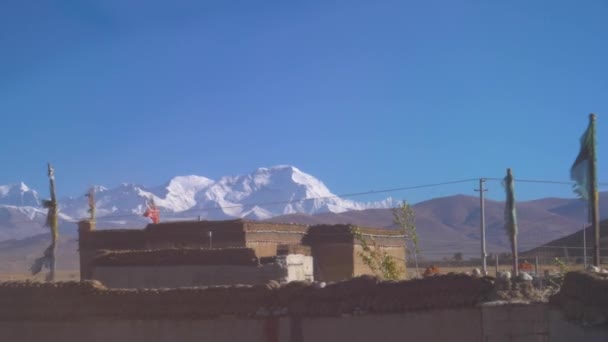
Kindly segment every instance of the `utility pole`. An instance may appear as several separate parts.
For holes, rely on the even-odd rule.
[[[596,116],[592,112],[589,116],[590,122],[589,127],[591,134],[591,158],[589,158],[589,175],[588,173],[589,183],[590,207],[591,213],[590,217],[594,232],[594,239],[593,262],[596,267],[600,267],[601,260],[600,257],[600,224],[599,201],[599,194],[597,189],[596,142],[596,131],[595,126]]]
[[[479,178],[479,189],[474,189],[480,193],[480,218],[481,240],[481,250],[482,272],[483,275],[487,275],[487,266],[486,261],[487,253],[486,249],[485,222],[485,209],[484,192],[488,190],[484,188],[484,184],[486,180],[485,178]]]
[[[586,242],[586,225],[584,225],[583,228],[583,252],[584,268],[587,269],[587,254],[586,247],[587,249]]]

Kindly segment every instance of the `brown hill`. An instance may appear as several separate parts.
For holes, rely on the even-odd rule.
[[[416,223],[423,257],[434,259],[451,256],[457,252],[462,252],[467,257],[477,257],[480,252],[480,217],[479,198],[471,196],[457,195],[448,197],[439,198],[419,203],[413,206],[416,216]],[[583,218],[569,216],[575,209],[564,210],[569,205],[575,207],[579,201],[566,199],[549,198],[518,203],[519,237],[521,248],[532,248],[572,233],[582,226]],[[276,217],[268,220],[274,222],[289,222],[307,224],[332,223],[347,223],[356,225],[397,228],[393,223],[392,213],[390,209],[371,209],[360,211],[353,211],[341,213],[325,213],[312,216],[303,214],[288,215]],[[487,247],[488,253],[500,253],[509,251],[509,244],[504,228],[504,203],[487,199],[485,203]]]
[[[0,242],[0,273],[14,273],[21,274],[29,272],[29,268],[35,259],[41,256],[43,252],[48,246],[50,242],[50,234],[41,234],[35,236],[19,240],[8,240]],[[66,236],[60,236],[57,252],[57,269],[73,271],[79,269],[78,247],[77,238]]]
[[[589,226],[584,229],[582,229],[563,237],[551,241],[538,247],[527,250],[522,253],[523,256],[540,256],[544,258],[572,258],[570,257],[579,258],[583,256],[583,239],[586,237],[587,257],[591,258],[593,254],[594,236],[593,227]],[[608,219],[600,222],[600,245],[601,255],[608,256]]]
[[[429,200],[414,205],[418,233],[422,252],[421,257],[428,259],[440,259],[444,257],[451,257],[458,252],[463,253],[465,258],[477,258],[480,253],[480,231],[479,226],[480,216],[479,201],[477,197],[457,195]],[[584,203],[578,200],[568,199],[548,198],[534,201],[521,202],[517,203],[520,230],[519,239],[521,250],[528,250],[567,236],[581,229],[584,216]],[[268,220],[274,222],[287,222],[307,224],[332,224],[347,223],[363,226],[394,228],[392,213],[390,209],[371,209],[339,213],[325,213],[314,215],[296,214],[277,217]],[[0,241],[0,273],[26,273],[30,264],[45,249],[49,242],[48,232],[25,239]],[[508,240],[503,228],[503,219],[504,203],[487,199],[486,205],[487,243],[489,253],[508,252]],[[76,232],[75,224],[62,224],[61,240],[58,249],[58,268],[75,271],[78,267]],[[580,247],[582,239],[576,236],[565,242],[558,240],[557,244],[566,243]],[[4,212],[12,220],[19,221],[18,214]],[[608,213],[608,198],[602,202],[605,207],[602,212]]]

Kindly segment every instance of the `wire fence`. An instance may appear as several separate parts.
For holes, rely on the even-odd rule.
[[[533,275],[542,276],[545,271],[558,272],[563,266],[568,270],[582,270],[593,264],[593,248],[578,246],[557,246],[539,246],[533,249],[519,252],[518,268]],[[426,268],[433,267],[437,268],[442,272],[464,272],[471,271],[476,268],[482,270],[482,262],[481,253],[464,253],[458,252],[451,254],[438,251],[429,251],[418,254],[418,273],[421,274]],[[489,275],[495,275],[500,271],[511,271],[513,267],[513,261],[511,252],[502,252],[500,253],[488,253],[486,259],[487,271]],[[600,248],[600,262],[602,267],[608,267],[608,248]],[[416,265],[413,256],[408,251],[407,264],[408,271],[413,275],[416,273],[414,269]]]

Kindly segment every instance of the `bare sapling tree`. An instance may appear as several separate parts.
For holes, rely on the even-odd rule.
[[[402,234],[404,235],[406,244],[406,249],[409,249],[414,258],[416,277],[420,276],[419,275],[417,255],[420,251],[418,238],[415,221],[415,213],[412,207],[404,200],[398,206],[392,209],[393,219],[394,223],[398,226]],[[412,247],[411,249],[408,248],[407,243],[409,241]]]
[[[381,249],[377,244],[373,237],[364,235],[358,227],[355,226],[350,228],[356,242],[362,247],[358,254],[364,264],[378,277],[385,280],[397,280],[402,278],[402,276],[405,272],[405,270],[399,267],[398,262],[389,254]]]

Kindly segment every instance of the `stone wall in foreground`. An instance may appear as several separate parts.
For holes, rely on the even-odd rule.
[[[276,282],[256,286],[236,286],[158,289],[108,289],[96,281],[55,283],[8,282],[0,283],[0,319],[34,319],[52,317],[120,317],[135,319],[195,317],[210,317],[226,315],[249,317],[262,315],[266,312],[284,315],[313,316],[338,316],[360,312],[373,313],[387,313],[417,310],[432,310],[452,308],[472,308],[490,294],[493,285],[489,280],[461,275],[448,275],[419,280],[392,282],[377,282],[376,278],[365,276],[346,281],[331,283],[323,288],[296,281],[280,287]]]
[[[273,282],[259,286],[239,286],[148,290],[108,289],[95,281],[56,283],[52,284],[23,282],[0,283],[0,336],[7,341],[45,341],[49,342],[94,341],[143,342],[188,341],[254,341],[277,342],[346,341],[350,342],[389,341],[542,341],[608,341],[608,326],[587,327],[565,320],[565,315],[558,305],[536,304],[483,303],[492,295],[492,281],[488,278],[474,278],[463,275],[447,275],[420,280],[397,282],[377,282],[375,278],[365,277],[329,284],[325,288],[296,282],[281,286]]]
[[[608,275],[588,272],[571,272],[566,274],[564,281],[559,293],[552,298],[551,302],[560,307],[568,319],[574,321],[590,326],[597,325],[608,324]]]

